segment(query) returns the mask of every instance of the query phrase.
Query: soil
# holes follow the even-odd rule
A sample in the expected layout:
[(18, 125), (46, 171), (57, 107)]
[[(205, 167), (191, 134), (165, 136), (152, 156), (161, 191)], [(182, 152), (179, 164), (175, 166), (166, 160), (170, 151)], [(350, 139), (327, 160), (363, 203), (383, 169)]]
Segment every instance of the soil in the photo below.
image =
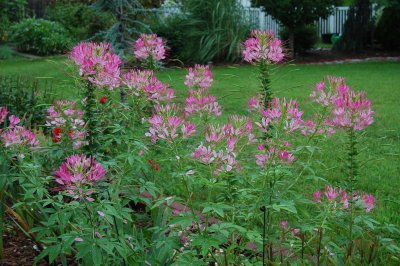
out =
[[(17, 228), (13, 228), (13, 232), (9, 232), (5, 235), (3, 240), (4, 242), (4, 255), (2, 260), (0, 260), (0, 266), (29, 266), (33, 265), (35, 257), (38, 255), (38, 251), (34, 249), (35, 244), (32, 240), (22, 233)], [(42, 266), (49, 265), (45, 262), (41, 262), (36, 265)]]

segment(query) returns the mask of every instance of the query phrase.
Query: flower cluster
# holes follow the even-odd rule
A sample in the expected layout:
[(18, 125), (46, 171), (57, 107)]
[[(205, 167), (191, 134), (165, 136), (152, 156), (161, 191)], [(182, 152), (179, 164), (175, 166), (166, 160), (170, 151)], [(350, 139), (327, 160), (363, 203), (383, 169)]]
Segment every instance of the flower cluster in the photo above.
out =
[(263, 144), (258, 145), (258, 150), (262, 152), (263, 153), (255, 155), (256, 160), (256, 164), (262, 168), (264, 168), (271, 164), (275, 166), (278, 162), (284, 164), (291, 164), (294, 160), (295, 159), (294, 155), (287, 150), (290, 145), (288, 142), (284, 142), (283, 145), (275, 145), (271, 143), (267, 146)]
[(107, 43), (102, 43), (84, 42), (75, 46), (72, 50), (70, 56), (75, 63), (80, 69), (80, 75), (88, 79), (89, 81), (97, 86), (112, 89), (119, 86), (120, 82), (120, 66), (122, 62), (120, 58), (113, 53), (111, 44)]
[(47, 120), (45, 125), (52, 128), (53, 138), (53, 142), (57, 143), (62, 141), (63, 139), (72, 141), (74, 149), (79, 149), (83, 145), (87, 144), (85, 140), (87, 134), (85, 128), (85, 123), (82, 119), (83, 113), (81, 110), (76, 108), (76, 101), (56, 101), (54, 105), (50, 107), (47, 111), (48, 113)]
[[(39, 142), (35, 134), (28, 129), (22, 126), (17, 125), (20, 123), (20, 118), (16, 116), (12, 115), (9, 118), (9, 126), (6, 131), (1, 134), (2, 141), (5, 147), (21, 148), (26, 147), (34, 147), (39, 145)], [(2, 111), (5, 113), (7, 112)]]
[(175, 98), (174, 91), (166, 85), (157, 79), (153, 71), (149, 70), (130, 70), (130, 71), (122, 75), (122, 82), (128, 89), (128, 93), (136, 96), (145, 95), (149, 99), (157, 103), (164, 101), (168, 101)]
[(176, 114), (177, 113), (177, 109), (175, 105), (167, 105), (163, 106), (156, 106), (156, 112), (149, 119), (150, 124), (149, 131), (145, 135), (151, 138), (152, 142), (155, 143), (160, 139), (171, 142), (179, 136), (179, 127), (181, 133), (182, 138), (186, 139), (187, 138), (195, 133), (195, 125), (178, 117)]
[(202, 143), (196, 148), (192, 154), (193, 159), (207, 165), (211, 164), (215, 167), (214, 174), (218, 174), (222, 172), (230, 172), (233, 168), (240, 169), (240, 165), (237, 159), (240, 150), (245, 145), (255, 142), (254, 136), (252, 133), (252, 124), (249, 118), (238, 116), (230, 116), (227, 124), (220, 126), (209, 125), (206, 129), (205, 140), (208, 144), (206, 146)]
[(211, 72), (208, 66), (200, 65), (195, 65), (195, 68), (189, 68), (189, 72), (186, 77), (185, 84), (189, 89), (185, 104), (185, 116), (196, 114), (194, 113), (199, 113), (200, 117), (203, 117), (204, 114), (219, 116), (221, 115), (221, 108), (217, 101), (217, 98), (214, 96), (209, 94), (209, 89), (213, 81)]
[(81, 189), (86, 185), (89, 186), (93, 186), (95, 182), (103, 178), (107, 171), (103, 168), (101, 164), (96, 162), (93, 158), (82, 155), (72, 155), (66, 159), (66, 160), (54, 174), (56, 178), (55, 181), (63, 186), (63, 189), (67, 190), (72, 197), (77, 198), (85, 198), (90, 201), (94, 200), (88, 196), (94, 191), (90, 190), (85, 192)]
[(189, 68), (189, 72), (186, 76), (186, 78), (184, 84), (191, 89), (207, 89), (211, 87), (213, 81), (212, 77), (212, 73), (209, 68), (209, 66), (201, 65), (196, 64), (194, 68)]
[(251, 37), (245, 41), (244, 46), (245, 49), (242, 51), (244, 58), (244, 60), (250, 63), (259, 62), (264, 61), (270, 63), (277, 63), (283, 60), (284, 56), (282, 46), (282, 41), (277, 38), (273, 32), (269, 31), (253, 30), (251, 33)]
[(8, 111), (6, 107), (0, 107), (0, 124), (4, 122), (5, 118), (7, 117)]
[(165, 48), (164, 41), (159, 36), (158, 38), (156, 34), (141, 34), (139, 38), (139, 39), (136, 40), (134, 47), (134, 55), (140, 60), (149, 60), (160, 61), (165, 58)]
[(367, 127), (373, 123), (373, 112), (371, 108), (371, 102), (369, 101), (365, 92), (356, 92), (350, 89), (346, 84), (344, 78), (331, 77), (327, 77), (328, 82), (322, 81), (316, 85), (315, 89), (310, 96), (312, 100), (326, 107), (331, 112), (331, 116), (326, 123), (333, 125), (338, 128), (345, 128), (360, 131)]
[[(349, 200), (351, 200), (358, 206), (362, 206), (366, 212), (370, 212), (374, 208), (375, 200), (374, 195), (369, 194), (354, 192), (352, 197), (343, 189), (338, 188), (331, 186), (325, 186), (324, 195), (329, 204), (332, 204), (336, 208), (337, 206), (341, 206), (341, 209), (348, 209), (350, 204)], [(322, 191), (317, 191), (313, 193), (314, 201), (318, 203), (322, 203), (323, 199), (322, 198)]]
[(262, 108), (262, 105), (253, 98), (249, 101), (249, 106), (260, 112), (262, 116), (261, 118), (261, 122), (256, 122), (256, 125), (260, 128), (262, 132), (268, 132), (272, 125), (276, 129), (281, 127), (287, 133), (291, 133), (295, 131), (300, 130), (303, 126), (303, 121), (302, 116), (304, 112), (299, 110), (297, 101), (275, 98), (270, 102), (268, 104), (267, 108)]

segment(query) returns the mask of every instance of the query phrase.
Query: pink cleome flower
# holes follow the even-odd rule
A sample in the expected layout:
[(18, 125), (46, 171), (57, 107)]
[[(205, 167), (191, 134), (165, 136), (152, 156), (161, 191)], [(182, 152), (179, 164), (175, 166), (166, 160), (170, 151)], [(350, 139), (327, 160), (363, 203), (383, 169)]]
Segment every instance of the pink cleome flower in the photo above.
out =
[(167, 101), (171, 100), (175, 98), (174, 91), (157, 79), (153, 71), (149, 70), (131, 70), (127, 73), (122, 75), (122, 82), (128, 89), (128, 93), (137, 96), (144, 95), (150, 100), (159, 103), (162, 101)]
[(227, 124), (214, 126), (215, 125), (207, 125), (205, 135), (205, 139), (208, 144), (206, 146), (202, 143), (196, 148), (192, 154), (191, 158), (204, 164), (212, 164), (216, 175), (222, 172), (231, 172), (235, 167), (238, 171), (241, 167), (237, 158), (242, 147), (252, 143), (255, 141), (254, 136), (252, 133), (252, 124), (249, 118), (238, 116), (230, 116)]
[(156, 61), (160, 61), (165, 58), (165, 45), (163, 39), (159, 37), (155, 34), (141, 34), (139, 38), (140, 39), (137, 39), (134, 45), (134, 55), (140, 60), (147, 60), (151, 59)]
[(28, 129), (22, 126), (17, 126), (20, 122), (20, 118), (16, 116), (12, 115), (9, 118), (9, 123), (10, 125), (6, 131), (1, 134), (2, 141), (5, 147), (15, 148), (22, 147), (34, 147), (39, 145), (39, 142), (35, 134)]
[(3, 122), (7, 116), (8, 112), (7, 108), (5, 107), (0, 107), (0, 124), (3, 123)]
[(212, 73), (209, 68), (209, 66), (196, 64), (193, 68), (189, 68), (189, 72), (186, 76), (185, 82), (185, 85), (191, 89), (207, 89), (211, 86), (213, 81), (212, 77)]
[[(189, 122), (183, 120), (176, 115), (177, 111), (177, 107), (174, 105), (170, 105), (168, 104), (164, 106), (162, 105), (156, 106), (155, 110), (156, 112), (149, 119), (150, 124), (149, 131), (145, 133), (146, 136), (151, 138), (152, 142), (155, 143), (159, 140), (164, 140), (168, 142), (172, 142), (181, 134), (181, 138), (185, 139), (191, 136), (195, 133), (195, 125)], [(180, 129), (180, 134), (179, 132), (179, 127)]]
[(105, 43), (82, 42), (74, 47), (73, 48), (70, 54), (71, 59), (79, 66), (80, 75), (86, 78), (95, 85), (102, 88), (105, 87), (111, 89), (118, 87), (120, 83), (120, 66), (122, 62), (120, 58), (113, 53), (111, 44)]
[(284, 56), (282, 45), (282, 41), (278, 39), (272, 31), (253, 30), (251, 33), (251, 37), (245, 41), (244, 45), (244, 49), (242, 52), (245, 61), (252, 63), (258, 62), (265, 61), (269, 63), (278, 63), (283, 60)]
[(357, 131), (361, 131), (373, 123), (373, 115), (374, 113), (371, 108), (371, 104), (365, 92), (356, 92), (352, 90), (346, 84), (344, 79), (339, 77), (327, 77), (327, 82), (323, 81), (317, 84), (315, 89), (311, 95), (311, 100), (320, 104), (329, 110), (331, 116), (324, 124), (334, 126), (337, 128), (351, 129)]
[(94, 185), (94, 183), (102, 179), (107, 171), (103, 168), (101, 164), (97, 163), (93, 158), (82, 155), (73, 155), (68, 157), (65, 162), (61, 164), (60, 168), (54, 173), (55, 179), (57, 183), (62, 185), (64, 189), (69, 191), (69, 194), (75, 198), (83, 197), (91, 201), (92, 199), (88, 196), (94, 192), (91, 190), (84, 192), (83, 191), (84, 186), (88, 186), (90, 187)]
[(274, 98), (268, 105), (268, 107), (264, 109), (259, 109), (261, 113), (262, 117), (260, 122), (255, 122), (262, 132), (267, 132), (270, 128), (272, 124), (276, 129), (279, 125), (283, 125), (283, 130), (287, 133), (291, 133), (299, 130), (303, 128), (303, 121), (302, 116), (304, 112), (299, 110), (297, 101), (293, 100), (288, 101), (285, 99)]

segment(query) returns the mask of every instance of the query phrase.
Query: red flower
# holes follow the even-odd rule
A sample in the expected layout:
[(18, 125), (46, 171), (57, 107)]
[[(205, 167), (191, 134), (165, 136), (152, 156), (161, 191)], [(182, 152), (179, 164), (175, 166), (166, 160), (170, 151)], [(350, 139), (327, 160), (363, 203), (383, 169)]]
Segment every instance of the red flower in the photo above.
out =
[(100, 100), (99, 101), (100, 104), (105, 104), (107, 100), (107, 97), (106, 96), (102, 96)]
[(155, 171), (159, 171), (159, 165), (152, 160), (150, 158), (148, 161), (149, 163)]
[(61, 138), (60, 134), (62, 133), (62, 129), (61, 128), (55, 127), (53, 130), (53, 141), (54, 143), (58, 143), (61, 139)]

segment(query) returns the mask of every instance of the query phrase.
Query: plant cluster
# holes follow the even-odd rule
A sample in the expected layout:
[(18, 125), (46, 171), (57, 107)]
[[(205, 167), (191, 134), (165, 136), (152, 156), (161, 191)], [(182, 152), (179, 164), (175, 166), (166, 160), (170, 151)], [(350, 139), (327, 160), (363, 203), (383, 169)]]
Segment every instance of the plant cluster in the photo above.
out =
[(72, 44), (72, 40), (67, 31), (62, 24), (42, 19), (29, 18), (21, 21), (11, 27), (10, 41), (14, 42), (19, 50), (25, 52), (36, 53), (34, 54), (45, 55), (58, 54), (66, 52)]
[[(261, 93), (249, 99), (249, 116), (229, 115), (221, 119), (222, 107), (211, 93), (214, 79), (209, 66), (197, 65), (189, 69), (185, 81), (189, 94), (183, 106), (176, 98), (173, 89), (156, 78), (163, 42), (154, 35), (142, 35), (134, 48), (134, 54), (153, 70), (136, 69), (126, 70), (120, 68), (121, 61), (106, 43), (82, 43), (74, 47), (70, 55), (81, 77), (82, 101), (59, 101), (49, 108), (47, 126), (53, 128), (49, 134), (23, 127), (19, 118), (10, 114), (6, 108), (0, 108), (0, 121), (3, 125), (1, 150), (7, 177), (1, 191), (3, 203), (12, 202), (14, 221), (27, 221), (25, 229), (37, 243), (41, 253), (36, 258), (67, 265), (71, 259), (82, 265), (269, 265), (276, 264), (385, 263), (398, 258), (399, 246), (387, 235), (400, 232), (395, 226), (382, 223), (373, 219), (373, 213), (379, 202), (370, 192), (359, 190), (359, 141), (364, 131), (373, 121), (373, 110), (365, 93), (352, 90), (342, 78), (329, 77), (318, 83), (310, 98), (319, 107), (314, 115), (305, 114), (296, 100), (274, 97), (268, 81), (270, 67), (283, 59), (284, 55), (280, 40), (269, 32), (254, 32), (245, 45), (244, 55), (259, 68)], [(346, 134), (349, 140), (344, 146), (346, 174), (334, 184), (323, 177), (317, 184), (308, 182), (309, 187), (302, 187), (305, 175), (316, 175), (315, 155), (323, 152), (318, 145), (333, 134)], [(119, 91), (126, 92), (125, 102), (116, 101)], [(147, 43), (142, 40), (157, 40)], [(157, 49), (142, 49), (149, 46)]]

